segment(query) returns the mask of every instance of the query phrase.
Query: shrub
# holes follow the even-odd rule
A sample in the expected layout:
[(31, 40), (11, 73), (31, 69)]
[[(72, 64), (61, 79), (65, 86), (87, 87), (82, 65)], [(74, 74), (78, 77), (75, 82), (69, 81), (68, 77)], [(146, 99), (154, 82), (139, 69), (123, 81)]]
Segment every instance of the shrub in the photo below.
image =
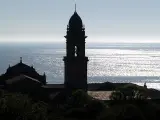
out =
[(45, 119), (47, 116), (47, 105), (45, 103), (41, 102), (34, 103), (27, 95), (18, 94), (14, 93), (6, 93), (8, 94), (4, 94), (4, 96), (0, 98), (0, 118), (2, 119), (6, 119), (10, 118), (15, 119), (26, 119), (45, 120)]
[(145, 118), (142, 113), (140, 109), (135, 105), (131, 104), (126, 104), (124, 105), (116, 105), (111, 108), (113, 109), (111, 109), (114, 114), (115, 112), (116, 119), (123, 120), (145, 120)]

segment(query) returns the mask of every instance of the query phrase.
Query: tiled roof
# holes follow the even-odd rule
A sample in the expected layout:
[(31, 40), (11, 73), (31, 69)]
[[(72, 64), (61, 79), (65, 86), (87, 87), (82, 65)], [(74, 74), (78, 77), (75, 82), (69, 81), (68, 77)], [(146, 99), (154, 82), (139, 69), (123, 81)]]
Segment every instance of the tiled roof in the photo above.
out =
[(8, 84), (12, 84), (14, 82), (26, 79), (26, 78), (39, 83), (41, 82), (39, 81), (38, 80), (28, 76), (22, 74), (20, 75), (15, 77), (11, 79), (6, 80), (7, 85)]
[(59, 88), (57, 89), (61, 88), (64, 88), (64, 84), (48, 84), (41, 87), (46, 88)]
[(111, 95), (112, 91), (88, 91), (88, 95), (89, 95), (96, 99), (101, 100), (110, 100), (109, 97)]

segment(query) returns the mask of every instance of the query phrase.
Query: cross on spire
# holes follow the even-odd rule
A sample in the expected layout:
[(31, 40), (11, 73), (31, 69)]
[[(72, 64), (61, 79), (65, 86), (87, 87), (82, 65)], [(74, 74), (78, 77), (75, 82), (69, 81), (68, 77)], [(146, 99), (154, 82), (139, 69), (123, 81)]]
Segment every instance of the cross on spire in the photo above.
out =
[(76, 7), (77, 7), (76, 4), (76, 0), (75, 0), (75, 13), (77, 8)]
[(76, 2), (75, 4), (75, 13), (76, 11)]

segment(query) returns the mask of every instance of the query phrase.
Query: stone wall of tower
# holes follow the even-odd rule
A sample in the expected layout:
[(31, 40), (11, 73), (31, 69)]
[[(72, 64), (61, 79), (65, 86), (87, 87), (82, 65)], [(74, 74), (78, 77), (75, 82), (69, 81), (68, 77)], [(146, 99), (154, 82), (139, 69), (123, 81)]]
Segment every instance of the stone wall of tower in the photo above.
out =
[(87, 85), (87, 65), (88, 59), (87, 57), (83, 58), (79, 58), (77, 57), (70, 59), (66, 57), (64, 57), (65, 67), (65, 83), (64, 83), (66, 88), (70, 90), (73, 89), (82, 89), (86, 91), (88, 86)]

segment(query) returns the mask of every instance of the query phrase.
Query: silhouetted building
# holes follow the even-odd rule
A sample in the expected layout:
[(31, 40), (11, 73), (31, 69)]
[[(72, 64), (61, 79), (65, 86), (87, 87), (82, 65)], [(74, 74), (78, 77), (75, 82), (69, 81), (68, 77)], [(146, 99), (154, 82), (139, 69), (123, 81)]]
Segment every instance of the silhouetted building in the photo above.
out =
[(36, 79), (32, 78), (28, 76), (24, 75), (21, 74), (21, 75), (14, 77), (5, 81), (7, 85), (7, 90), (14, 92), (15, 90), (15, 92), (30, 93), (35, 92), (35, 90), (39, 90), (41, 88), (42, 84), (41, 82)]
[(86, 91), (87, 89), (87, 67), (88, 57), (85, 56), (85, 40), (87, 37), (85, 34), (85, 30), (84, 26), (80, 17), (75, 10), (74, 14), (72, 16), (69, 21), (69, 23), (67, 27), (67, 35), (65, 36), (66, 40), (66, 56), (64, 57), (65, 71), (65, 80), (64, 82), (65, 88), (73, 90), (74, 89), (82, 89)]
[[(19, 63), (11, 67), (12, 66), (9, 66), (5, 74), (3, 74), (0, 76), (1, 84), (8, 84), (7, 80), (8, 81), (12, 81), (14, 83), (18, 81), (23, 81), (25, 78), (25, 80), (29, 80), (29, 79), (33, 81), (41, 84), (44, 85), (46, 84), (46, 77), (45, 73), (44, 75), (39, 75), (33, 67), (34, 66), (29, 66), (25, 64), (22, 62), (22, 58), (21, 58)], [(29, 84), (28, 87), (30, 86)]]
[(85, 56), (85, 40), (87, 37), (85, 34), (85, 29), (81, 19), (77, 13), (76, 10), (70, 19), (67, 28), (67, 35), (65, 36), (66, 40), (66, 55), (63, 60), (64, 60), (65, 68), (64, 66), (65, 72), (65, 77), (64, 84), (50, 84), (46, 85), (46, 75), (41, 75), (37, 73), (33, 66), (29, 66), (23, 63), (22, 61), (22, 57), (20, 58), (20, 62), (13, 66), (9, 66), (5, 74), (0, 75), (0, 85), (4, 86), (4, 88), (8, 89), (8, 90), (17, 92), (28, 93), (39, 97), (50, 96), (50, 93), (53, 97), (58, 92), (68, 89), (67, 90), (81, 89), (87, 91), (88, 87), (87, 80), (87, 69), (88, 57)]

